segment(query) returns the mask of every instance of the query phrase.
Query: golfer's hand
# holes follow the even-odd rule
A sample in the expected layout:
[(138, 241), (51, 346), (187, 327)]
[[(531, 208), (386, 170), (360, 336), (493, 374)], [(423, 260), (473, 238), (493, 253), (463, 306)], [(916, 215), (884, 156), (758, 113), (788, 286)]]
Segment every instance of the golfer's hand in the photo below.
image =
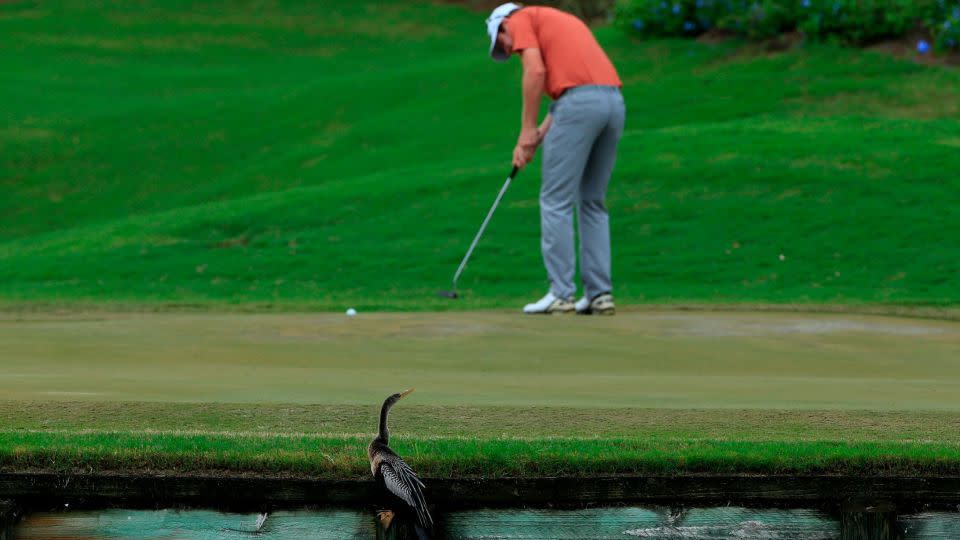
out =
[(541, 138), (538, 129), (535, 127), (522, 129), (516, 146), (513, 155), (513, 165), (522, 168), (532, 161), (537, 148), (541, 142)]
[(518, 144), (513, 151), (513, 159), (512, 163), (514, 166), (522, 169), (533, 160), (534, 152), (526, 149)]

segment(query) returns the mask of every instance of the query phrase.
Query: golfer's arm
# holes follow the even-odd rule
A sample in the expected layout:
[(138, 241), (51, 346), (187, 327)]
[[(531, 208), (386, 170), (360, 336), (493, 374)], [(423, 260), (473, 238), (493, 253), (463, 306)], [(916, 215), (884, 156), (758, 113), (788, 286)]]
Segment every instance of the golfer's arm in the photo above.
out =
[(546, 71), (540, 50), (536, 48), (522, 50), (521, 58), (523, 66), (522, 92), (523, 96), (522, 128), (537, 128), (540, 105), (545, 86)]

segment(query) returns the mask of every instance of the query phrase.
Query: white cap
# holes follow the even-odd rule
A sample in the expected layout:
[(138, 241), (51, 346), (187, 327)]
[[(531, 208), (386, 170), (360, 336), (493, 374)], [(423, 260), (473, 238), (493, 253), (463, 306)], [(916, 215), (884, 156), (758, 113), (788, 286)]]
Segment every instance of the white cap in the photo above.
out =
[(496, 47), (497, 38), (501, 23), (513, 12), (520, 9), (521, 6), (514, 3), (505, 3), (494, 9), (486, 21), (488, 33), (491, 39), (490, 52), (490, 56), (496, 61), (505, 62), (510, 56), (504, 51)]

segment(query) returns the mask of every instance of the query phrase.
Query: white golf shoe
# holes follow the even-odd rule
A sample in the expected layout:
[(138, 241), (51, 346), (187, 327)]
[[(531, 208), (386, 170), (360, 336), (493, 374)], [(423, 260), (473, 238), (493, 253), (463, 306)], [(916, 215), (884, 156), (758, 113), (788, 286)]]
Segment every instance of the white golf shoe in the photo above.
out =
[(572, 300), (559, 298), (551, 293), (546, 293), (548, 294), (538, 301), (524, 306), (523, 312), (527, 314), (557, 314), (570, 313), (574, 312), (575, 308)]
[(575, 309), (577, 314), (587, 315), (591, 314), (604, 315), (615, 315), (615, 307), (612, 295), (607, 293), (596, 296), (591, 301), (586, 297), (582, 297), (575, 305)]

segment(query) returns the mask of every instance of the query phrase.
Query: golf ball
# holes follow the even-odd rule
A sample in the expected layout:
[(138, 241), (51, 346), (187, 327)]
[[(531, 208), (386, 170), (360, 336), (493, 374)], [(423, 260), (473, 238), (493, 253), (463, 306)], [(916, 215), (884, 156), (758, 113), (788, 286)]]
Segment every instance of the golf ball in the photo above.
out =
[(346, 311), (346, 315), (352, 317), (356, 315), (358, 313), (357, 312), (354, 308), (350, 308)]

